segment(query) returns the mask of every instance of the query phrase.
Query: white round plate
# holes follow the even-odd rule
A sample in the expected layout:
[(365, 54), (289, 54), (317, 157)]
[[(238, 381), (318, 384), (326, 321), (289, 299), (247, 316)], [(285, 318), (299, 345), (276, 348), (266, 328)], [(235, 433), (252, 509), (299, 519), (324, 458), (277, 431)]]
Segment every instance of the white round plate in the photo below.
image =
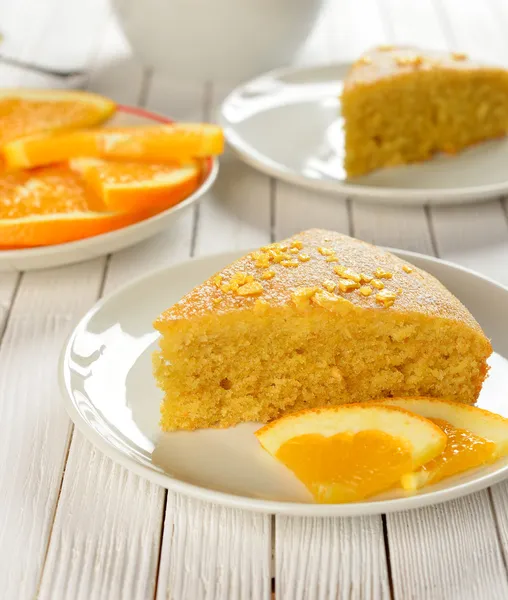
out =
[(441, 204), (477, 201), (508, 192), (508, 139), (495, 140), (480, 144), (454, 156), (439, 155), (429, 161), (413, 165), (379, 170), (368, 175), (348, 180), (343, 169), (344, 144), (339, 96), (342, 90), (343, 80), (350, 67), (348, 63), (320, 67), (288, 69), (273, 71), (235, 89), (224, 102), (220, 111), (219, 119), (229, 143), (247, 163), (271, 175), (303, 186), (335, 192), (364, 200), (373, 200), (402, 204), (429, 203)]
[[(161, 433), (158, 426), (161, 394), (156, 387), (151, 373), (151, 355), (156, 346), (158, 336), (151, 327), (154, 318), (202, 281), (238, 257), (237, 253), (202, 258), (155, 272), (133, 282), (98, 303), (79, 323), (63, 351), (59, 368), (61, 386), (67, 410), (78, 428), (106, 454), (138, 474), (171, 490), (227, 506), (271, 513), (322, 516), (367, 515), (419, 507), (455, 498), (484, 488), (508, 476), (508, 457), (495, 464), (449, 479), (411, 496), (400, 490), (364, 502), (330, 505), (314, 504), (305, 488), (293, 474), (264, 451), (252, 433), (260, 426), (250, 422), (227, 430)], [(506, 393), (508, 386), (508, 323), (506, 316), (508, 289), (460, 267), (420, 255), (396, 251), (398, 255), (434, 274), (467, 305), (491, 338), (496, 352), (490, 360), (491, 370), (481, 395), (480, 406), (508, 416)]]
[[(180, 212), (186, 210), (206, 193), (215, 181), (218, 171), (219, 164), (217, 158), (210, 161), (208, 173), (201, 185), (195, 192), (178, 204), (152, 217), (118, 230), (77, 241), (57, 245), (15, 250), (0, 250), (0, 271), (19, 271), (41, 269), (66, 265), (87, 260), (117, 251), (140, 242), (156, 234), (170, 226)], [(118, 105), (116, 114), (107, 122), (107, 126), (115, 126), (152, 125), (156, 123), (170, 123), (172, 120), (140, 108)]]

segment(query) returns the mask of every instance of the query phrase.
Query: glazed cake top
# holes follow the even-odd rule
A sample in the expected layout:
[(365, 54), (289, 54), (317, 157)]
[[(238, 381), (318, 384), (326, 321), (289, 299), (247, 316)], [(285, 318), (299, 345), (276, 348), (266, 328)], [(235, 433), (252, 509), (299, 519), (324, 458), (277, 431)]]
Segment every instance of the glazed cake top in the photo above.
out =
[(473, 61), (464, 54), (455, 52), (443, 52), (424, 50), (409, 46), (379, 46), (364, 53), (353, 65), (344, 83), (344, 92), (360, 84), (366, 84), (393, 77), (403, 74), (426, 72), (436, 70), (457, 71), (461, 72), (468, 71), (475, 71), (488, 69), (506, 73), (508, 72), (500, 67), (485, 65), (479, 62)]
[(174, 320), (190, 320), (211, 314), (222, 314), (242, 310), (266, 310), (272, 307), (290, 306), (301, 307), (311, 303), (331, 310), (339, 303), (347, 302), (362, 308), (379, 311), (395, 311), (401, 313), (416, 313), (458, 321), (481, 333), (480, 327), (466, 308), (434, 277), (390, 253), (375, 246), (335, 232), (317, 229), (311, 229), (275, 244), (268, 245), (237, 260), (194, 289), (161, 315), (154, 323), (155, 328), (162, 331)]

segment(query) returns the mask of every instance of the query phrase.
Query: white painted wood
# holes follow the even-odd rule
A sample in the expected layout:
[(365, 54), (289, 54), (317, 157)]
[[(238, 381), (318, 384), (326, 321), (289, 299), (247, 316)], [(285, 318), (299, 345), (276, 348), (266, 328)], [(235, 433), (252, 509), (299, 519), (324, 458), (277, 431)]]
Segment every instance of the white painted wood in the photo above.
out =
[[(168, 492), (161, 561), (159, 572), (157, 600), (164, 598), (173, 600), (230, 599), (268, 599), (270, 588), (270, 517), (265, 515), (253, 515), (184, 498)], [(239, 163), (233, 156), (223, 159), (218, 180), (212, 191), (202, 203), (196, 216), (195, 254), (199, 255), (235, 249), (241, 250), (266, 243), (270, 240), (270, 194), (268, 178)], [(225, 90), (205, 88), (208, 100), (207, 113), (223, 97)], [(190, 95), (186, 98), (180, 86), (181, 99), (186, 106), (195, 101), (196, 89), (187, 88)]]
[[(430, 212), (438, 251), (440, 256), (481, 272), (504, 283), (508, 283), (508, 223), (503, 205), (497, 201), (482, 204), (454, 207), (433, 207)], [(458, 3), (453, 0), (439, 0), (442, 14), (445, 19), (444, 31), (448, 34), (449, 47), (467, 52), (472, 56), (482, 56), (493, 61), (503, 59), (508, 51), (508, 43), (497, 23), (498, 17), (490, 1), (486, 2)]]
[(56, 367), (61, 349), (75, 322), (94, 300), (98, 291), (103, 261), (99, 260), (58, 270), (26, 273), (21, 282), (0, 349), (0, 454), (2, 458), (0, 472), (0, 572), (1, 597), (7, 600), (22, 600), (33, 597), (38, 584), (58, 495), (70, 429), (70, 423), (59, 397)]
[[(487, 491), (465, 499), (433, 508), (386, 516), (393, 587), (395, 598), (432, 598), (438, 600), (452, 598), (503, 598), (506, 594), (507, 579), (496, 531), (496, 526)], [(499, 219), (501, 210), (499, 201), (484, 205), (430, 209), (428, 213), (434, 240), (420, 218), (421, 231), (413, 230), (414, 238), (425, 242), (424, 248), (415, 248), (432, 254), (435, 249), (442, 256), (456, 259), (464, 264), (465, 256), (453, 249), (468, 249), (469, 255), (478, 257), (477, 266), (484, 270), (486, 265), (484, 251), (490, 235), (497, 239), (506, 237), (506, 222)], [(455, 5), (456, 13), (453, 18), (444, 20), (440, 11), (434, 16), (427, 6), (424, 13), (418, 0), (409, 0), (406, 4), (406, 14), (388, 10), (386, 14), (390, 30), (394, 32), (392, 40), (396, 43), (403, 43), (401, 36), (406, 28), (416, 32), (420, 27), (422, 32), (413, 42), (424, 46), (442, 48), (451, 47), (462, 48), (458, 43), (459, 38), (451, 28), (458, 24), (471, 3)], [(396, 229), (406, 229), (398, 213), (396, 220)], [(478, 242), (471, 235), (476, 226)], [(406, 234), (399, 231), (395, 237)], [(469, 251), (472, 247), (481, 252)]]
[(161, 573), (156, 600), (269, 600), (271, 587), (271, 575), (270, 571), (271, 553), (270, 518), (264, 515), (224, 508), (168, 493), (160, 569)]
[[(125, 598), (142, 600), (154, 596), (159, 558), (165, 490), (140, 479), (101, 455), (76, 431), (70, 451), (46, 563), (40, 594), (40, 598), (102, 598), (106, 599)], [(113, 255), (110, 260), (104, 287), (105, 294), (132, 278), (169, 263), (184, 260), (190, 256), (192, 228), (192, 213), (183, 216), (172, 229), (144, 243)], [(117, 99), (122, 102), (137, 103), (138, 98), (157, 103), (157, 95), (149, 87), (151, 79), (140, 75), (139, 67), (131, 62), (123, 60), (108, 67), (110, 73), (119, 68), (128, 81), (140, 84), (137, 90), (129, 86), (116, 88)], [(101, 84), (109, 85), (110, 79), (100, 71), (100, 60), (98, 75), (91, 78), (95, 90), (102, 93)], [(101, 51), (114, 56), (111, 45), (105, 44)]]
[[(34, 597), (40, 577), (60, 486), (70, 431), (70, 422), (60, 402), (55, 371), (61, 348), (74, 323), (96, 298), (105, 260), (99, 259), (91, 262), (63, 269), (26, 274), (22, 277), (0, 349), (0, 449), (4, 467), (0, 471), (0, 485), (2, 492), (0, 515), (0, 582), (2, 598), (15, 600)], [(1, 52), (29, 61), (43, 61), (46, 56), (39, 43), (49, 26), (60, 27), (56, 1), (35, 4), (26, 0), (16, 3), (15, 11), (3, 4), (0, 16), (7, 15), (1, 26), (7, 40)], [(1, 67), (2, 85), (54, 87), (63, 83), (18, 69)], [(0, 274), (2, 313), (4, 318), (16, 279), (15, 274)], [(92, 50), (93, 41), (89, 35), (78, 40), (84, 56)]]
[(346, 201), (342, 198), (336, 196), (323, 194), (316, 191), (299, 187), (280, 181), (273, 181), (273, 192), (275, 200), (275, 239), (282, 239), (304, 230), (315, 227), (334, 230), (344, 233), (349, 233), (349, 219)]
[(489, 492), (492, 502), (497, 531), (503, 554), (505, 569), (507, 569), (508, 561), (508, 512), (506, 509), (508, 494), (508, 481), (505, 481), (490, 488)]
[[(262, 245), (270, 241), (270, 216), (271, 212), (270, 189), (270, 180), (267, 176), (256, 171), (243, 163), (231, 153), (227, 152), (221, 159), (220, 171), (216, 184), (200, 206), (196, 240), (195, 241), (195, 254), (214, 253), (235, 249), (241, 250)], [(213, 119), (219, 104), (228, 92), (227, 88), (209, 86), (209, 95), (208, 118)]]
[[(53, 372), (61, 344), (72, 323), (93, 301), (99, 290), (104, 261), (100, 259), (84, 265), (23, 276), (0, 350), (0, 452), (9, 470), (0, 467), (0, 582), (2, 598), (17, 600), (34, 597), (51, 532), (39, 597), (50, 599), (190, 599), (269, 598), (271, 518), (216, 507), (169, 494), (163, 522), (164, 491), (126, 472), (94, 449), (78, 433), (74, 433), (61, 491), (60, 486), (70, 428), (59, 402)], [(138, 274), (187, 256), (255, 246), (312, 226), (328, 227), (347, 232), (351, 221), (354, 234), (374, 242), (431, 253), (433, 245), (425, 210), (352, 204), (349, 214), (344, 200), (274, 182), (227, 155), (216, 187), (196, 212), (184, 215), (176, 227), (152, 240), (111, 257), (105, 283), (106, 293)], [(147, 73), (128, 58), (128, 48), (111, 18), (106, 1), (20, 0), (0, 4), (0, 28), (7, 38), (0, 51), (55, 67), (80, 67), (95, 59), (88, 87), (130, 104), (145, 103), (148, 107), (181, 119), (213, 118), (211, 107), (227, 92), (210, 84), (178, 82)], [(506, 557), (508, 545), (507, 485), (503, 484), (492, 489), (493, 515), (487, 492), (445, 506), (387, 517), (394, 598), (505, 598), (508, 594), (496, 528)], [(392, 40), (442, 48), (452, 47), (494, 59), (506, 57), (507, 8), (501, 0), (479, 2), (399, 0), (330, 1), (299, 61), (350, 60), (372, 45)], [(277, 599), (386, 598), (390, 597), (381, 519), (323, 520), (283, 518), (275, 520)], [(499, 203), (429, 211), (437, 248), (442, 255), (507, 282), (507, 220)], [(67, 84), (2, 66), (2, 85), (62, 86)], [(0, 274), (0, 331), (15, 288), (16, 276)]]
[(446, 207), (432, 210), (432, 219), (438, 252), (442, 257), (478, 271), (499, 281), (508, 286), (508, 224), (504, 210), (500, 202), (496, 201), (478, 205), (472, 205), (456, 210)]
[(421, 207), (409, 207), (377, 206), (360, 203), (353, 203), (352, 210), (352, 216), (354, 236), (374, 244), (409, 250), (429, 254), (433, 254), (432, 243), (425, 210)]
[(164, 493), (162, 489), (136, 476), (106, 457), (75, 431), (69, 456), (39, 594), (41, 600), (69, 599), (76, 600), (108, 600), (117, 599), (142, 600), (153, 597), (159, 552), (160, 527)]
[(326, 600), (330, 599), (367, 600), (390, 598), (389, 586), (384, 545), (381, 518), (377, 517), (343, 518), (328, 519), (277, 517), (276, 540), (275, 575), (277, 600)]
[(395, 598), (428, 598), (434, 600), (446, 600), (458, 598), (466, 600), (489, 599), (502, 599), (508, 597), (508, 586), (491, 507), (488, 497), (488, 492), (484, 491), (455, 501), (420, 510), (416, 513), (411, 511), (390, 515), (388, 530), (390, 542), (390, 555)]
[(0, 341), (6, 324), (6, 320), (13, 301), (15, 290), (20, 276), (16, 273), (12, 272), (13, 273), (0, 273)]

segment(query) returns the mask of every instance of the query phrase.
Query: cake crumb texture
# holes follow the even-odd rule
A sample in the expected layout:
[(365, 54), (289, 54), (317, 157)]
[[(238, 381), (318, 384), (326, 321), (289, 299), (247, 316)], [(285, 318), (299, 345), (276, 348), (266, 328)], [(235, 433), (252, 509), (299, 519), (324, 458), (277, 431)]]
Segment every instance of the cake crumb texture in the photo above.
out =
[(354, 64), (345, 80), (342, 101), (345, 135), (345, 169), (348, 177), (359, 176), (380, 168), (425, 161), (438, 152), (453, 154), (481, 141), (503, 136), (508, 132), (508, 71), (499, 67), (487, 66), (471, 61), (464, 54), (428, 52), (409, 47), (379, 47), (366, 53)]
[(267, 422), (287, 413), (304, 409), (399, 396), (422, 396), (441, 397), (470, 404), (475, 403), (488, 369), (486, 361), (493, 348), (468, 310), (431, 275), (377, 247), (334, 232), (311, 229), (279, 243), (266, 246), (232, 263), (188, 294), (156, 319), (154, 326), (161, 333), (159, 350), (154, 355), (154, 375), (164, 394), (161, 422), (162, 430), (227, 427), (246, 421)]

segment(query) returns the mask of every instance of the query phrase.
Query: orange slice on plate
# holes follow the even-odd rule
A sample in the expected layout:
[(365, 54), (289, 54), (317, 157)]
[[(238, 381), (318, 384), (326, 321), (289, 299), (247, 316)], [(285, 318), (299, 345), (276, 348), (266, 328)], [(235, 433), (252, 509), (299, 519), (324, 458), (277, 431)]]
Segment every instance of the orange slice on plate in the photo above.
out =
[(155, 163), (163, 162), (185, 161), (191, 158), (202, 158), (222, 153), (224, 145), (223, 133), (220, 127), (210, 124), (177, 123), (165, 125), (116, 128), (103, 128), (85, 131), (79, 131), (63, 134), (42, 134), (13, 141), (4, 147), (4, 157), (9, 168), (24, 168), (65, 161), (75, 158), (84, 157), (131, 160)]
[(401, 479), (402, 486), (408, 490), (414, 490), (439, 481), (447, 477), (493, 462), (499, 458), (508, 454), (508, 419), (496, 414), (473, 406), (440, 399), (428, 398), (395, 398), (378, 401), (384, 405), (394, 406), (408, 410), (431, 420), (444, 431), (448, 439), (447, 445), (441, 454), (414, 472), (405, 474)]
[(0, 146), (19, 138), (43, 132), (93, 126), (101, 123), (108, 119), (115, 111), (116, 107), (114, 102), (104, 97), (92, 93), (77, 91), (41, 90), (0, 90)]
[(94, 192), (88, 189), (78, 174), (74, 173), (67, 166), (51, 166), (24, 172), (6, 173), (0, 176), (0, 248), (16, 248), (58, 244), (101, 234), (129, 225), (150, 215), (149, 211), (139, 211), (135, 213), (119, 213), (105, 210), (104, 205)]
[(285, 416), (259, 429), (255, 434), (261, 444), (269, 453), (288, 467), (307, 487), (318, 503), (342, 503), (362, 500), (393, 487), (408, 470), (415, 470), (441, 453), (447, 442), (446, 436), (438, 426), (426, 419), (399, 408), (377, 404), (351, 404), (310, 410)]
[(199, 163), (194, 161), (182, 166), (175, 164), (158, 164), (114, 161), (105, 161), (98, 159), (81, 158), (72, 160), (70, 164), (71, 168), (82, 175), (87, 184), (100, 196), (108, 210), (133, 212), (142, 209), (165, 209), (175, 205), (187, 197), (198, 187), (201, 176), (201, 169)]

